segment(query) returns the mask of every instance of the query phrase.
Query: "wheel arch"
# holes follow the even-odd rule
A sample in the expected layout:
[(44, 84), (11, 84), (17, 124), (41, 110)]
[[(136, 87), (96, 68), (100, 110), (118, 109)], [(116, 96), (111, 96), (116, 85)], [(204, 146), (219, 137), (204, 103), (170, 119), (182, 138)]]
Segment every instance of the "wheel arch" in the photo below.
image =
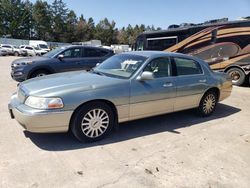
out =
[(225, 73), (229, 70), (233, 68), (237, 68), (240, 69), (246, 74), (245, 70), (240, 66), (238, 65), (233, 64), (235, 65), (231, 65), (225, 68), (224, 71)]
[(210, 87), (212, 88), (208, 88), (204, 93), (202, 97), (206, 95), (204, 94), (206, 94), (211, 91), (215, 92), (217, 95), (217, 99), (219, 102), (220, 95), (220, 91), (218, 87)]
[(69, 126), (69, 128), (72, 124), (73, 119), (77, 111), (82, 107), (90, 103), (99, 102), (107, 104), (111, 109), (115, 115), (115, 123), (114, 127), (117, 128), (118, 124), (118, 113), (117, 109), (114, 104), (114, 103), (109, 100), (103, 99), (93, 99), (95, 100), (91, 100), (83, 103), (78, 106), (73, 112), (70, 119)]
[(45, 66), (38, 66), (40, 67), (36, 67), (29, 71), (29, 73), (27, 77), (30, 78), (33, 73), (37, 71), (44, 70), (50, 73), (51, 74), (55, 73), (55, 72), (51, 67)]

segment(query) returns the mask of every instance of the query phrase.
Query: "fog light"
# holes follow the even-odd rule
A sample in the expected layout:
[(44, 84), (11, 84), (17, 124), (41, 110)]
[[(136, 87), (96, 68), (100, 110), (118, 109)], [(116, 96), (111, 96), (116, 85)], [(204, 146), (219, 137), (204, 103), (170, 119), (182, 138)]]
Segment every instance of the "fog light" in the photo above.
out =
[(14, 75), (19, 76), (24, 74), (21, 72), (15, 72)]

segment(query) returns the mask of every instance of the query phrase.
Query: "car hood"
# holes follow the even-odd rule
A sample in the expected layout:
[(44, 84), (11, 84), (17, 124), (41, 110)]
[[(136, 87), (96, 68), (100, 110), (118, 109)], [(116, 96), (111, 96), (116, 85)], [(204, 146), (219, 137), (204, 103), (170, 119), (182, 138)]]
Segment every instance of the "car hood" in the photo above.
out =
[(32, 63), (45, 61), (50, 60), (52, 59), (48, 57), (29, 57), (27, 58), (23, 58), (17, 59), (12, 62), (12, 64), (18, 64), (26, 62), (32, 62)]
[(118, 84), (119, 85), (123, 83), (127, 83), (128, 81), (123, 79), (119, 79), (90, 73), (83, 71), (75, 71), (69, 72), (64, 73), (54, 74), (38, 78), (31, 79), (21, 83), (19, 87), (23, 89), (27, 95), (40, 96), (46, 97), (53, 96), (59, 96), (63, 95), (67, 93), (77, 92), (81, 92), (100, 89), (104, 88), (106, 89), (109, 87), (114, 87)]

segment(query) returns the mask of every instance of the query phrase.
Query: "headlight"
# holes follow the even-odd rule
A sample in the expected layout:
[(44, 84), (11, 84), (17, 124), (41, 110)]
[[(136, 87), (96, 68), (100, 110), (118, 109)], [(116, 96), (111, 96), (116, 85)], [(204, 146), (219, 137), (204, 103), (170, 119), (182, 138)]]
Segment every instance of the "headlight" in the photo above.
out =
[(21, 65), (25, 65), (32, 64), (32, 61), (25, 61), (27, 62), (22, 62)]
[(27, 65), (32, 64), (32, 61), (27, 61), (25, 62), (15, 63), (14, 62), (13, 67), (23, 66)]
[(63, 102), (61, 98), (44, 98), (38, 97), (30, 96), (26, 99), (25, 103), (27, 106), (37, 109), (54, 109), (63, 108)]

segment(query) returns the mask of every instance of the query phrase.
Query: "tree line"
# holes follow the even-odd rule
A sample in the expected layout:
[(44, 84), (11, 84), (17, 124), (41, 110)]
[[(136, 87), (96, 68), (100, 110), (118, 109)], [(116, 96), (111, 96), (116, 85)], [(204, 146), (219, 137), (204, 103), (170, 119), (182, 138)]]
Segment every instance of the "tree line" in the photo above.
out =
[(94, 19), (92, 17), (86, 18), (81, 14), (79, 18), (74, 11), (69, 9), (66, 4), (61, 0), (55, 0), (50, 4), (45, 1), (37, 0), (34, 4), (27, 0), (0, 0), (0, 37), (8, 37), (20, 39), (35, 39), (48, 41), (72, 43), (73, 42), (81, 42), (96, 39), (101, 40), (104, 45), (119, 44), (133, 44), (137, 36), (144, 31), (159, 30), (162, 28), (156, 28), (153, 26), (145, 26), (144, 24), (132, 26), (130, 25), (117, 29), (115, 21), (111, 21), (105, 18), (95, 25)]

